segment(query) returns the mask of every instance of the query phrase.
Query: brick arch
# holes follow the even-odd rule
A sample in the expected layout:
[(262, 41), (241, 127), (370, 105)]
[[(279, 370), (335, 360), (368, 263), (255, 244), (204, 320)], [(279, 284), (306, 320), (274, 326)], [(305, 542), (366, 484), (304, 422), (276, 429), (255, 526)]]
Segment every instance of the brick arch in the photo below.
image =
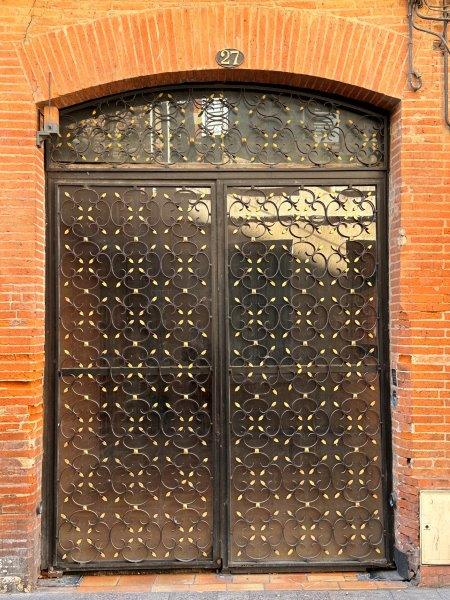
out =
[[(399, 74), (405, 71), (406, 37), (394, 31), (326, 14), (276, 7), (211, 5), (201, 7), (167, 8), (103, 18), (34, 36), (16, 47), (37, 104), (48, 100), (48, 73), (52, 74), (52, 98), (59, 107), (134, 88), (188, 81), (239, 81), (286, 84), (340, 94), (390, 109), (403, 94), (404, 80)], [(243, 66), (235, 70), (220, 69), (215, 62), (215, 54), (221, 47), (237, 47), (246, 54)]]
[[(28, 394), (30, 409), (24, 418), (23, 439), (27, 437), (33, 456), (27, 469), (23, 467), (28, 479), (24, 500), (20, 497), (15, 506), (7, 496), (5, 514), (8, 540), (20, 535), (26, 542), (20, 570), (20, 579), (33, 585), (37, 578), (40, 556), (40, 520), (35, 511), (41, 495), (40, 475), (42, 443), (42, 380), (44, 356), (43, 292), (44, 288), (44, 165), (42, 151), (35, 147), (36, 105), (48, 100), (48, 73), (52, 74), (51, 97), (58, 106), (63, 107), (106, 95), (142, 87), (194, 81), (239, 81), (290, 85), (345, 96), (390, 109), (405, 95), (407, 44), (405, 36), (392, 30), (318, 12), (271, 7), (208, 4), (178, 8), (151, 9), (140, 13), (106, 17), (34, 35), (15, 45), (15, 60), (20, 60), (26, 79), (16, 100), (26, 106), (25, 138), (19, 138), (24, 158), (18, 164), (13, 185), (18, 188), (17, 205), (25, 216), (17, 226), (21, 239), (27, 235), (31, 222), (35, 229), (32, 236), (31, 271), (36, 290), (32, 308), (36, 313), (26, 337), (16, 336), (17, 356), (22, 357), (24, 338), (29, 345), (30, 358), (16, 360), (14, 375), (26, 386), (26, 392), (11, 385), (8, 392), (13, 397)], [(243, 66), (235, 70), (219, 69), (215, 62), (215, 52), (222, 47), (238, 47), (246, 56)], [(399, 126), (391, 130), (393, 201), (399, 197)], [(22, 254), (17, 254), (17, 272), (24, 268)], [(408, 512), (401, 525), (409, 536)], [(25, 172), (29, 182), (25, 197), (22, 189)], [(398, 246), (393, 246), (391, 257), (398, 256)], [(11, 553), (15, 559), (21, 557), (20, 549)], [(393, 275), (395, 286), (399, 277), (397, 268)], [(21, 279), (29, 286), (28, 274)], [(393, 124), (399, 123), (397, 109)], [(399, 212), (401, 203), (392, 202)], [(7, 377), (12, 377), (9, 363)], [(398, 224), (391, 234), (397, 234)]]

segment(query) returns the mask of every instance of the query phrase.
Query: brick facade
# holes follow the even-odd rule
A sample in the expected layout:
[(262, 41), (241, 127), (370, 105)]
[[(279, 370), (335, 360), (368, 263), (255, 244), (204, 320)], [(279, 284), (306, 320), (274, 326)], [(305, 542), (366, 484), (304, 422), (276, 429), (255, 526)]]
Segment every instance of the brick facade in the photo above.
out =
[[(48, 72), (52, 74), (51, 98), (58, 107), (129, 89), (188, 81), (237, 81), (285, 84), (318, 90), (368, 102), (391, 111), (390, 224), (390, 324), (391, 366), (398, 369), (398, 404), (392, 411), (394, 488), (398, 499), (395, 514), (395, 547), (408, 555), (412, 570), (418, 573), (422, 584), (450, 584), (450, 567), (419, 567), (418, 490), (450, 487), (450, 343), (448, 254), (450, 250), (450, 132), (443, 121), (442, 58), (429, 37), (416, 35), (416, 61), (425, 83), (417, 94), (407, 88), (407, 25), (405, 0), (374, 0), (363, 5), (355, 0), (276, 0), (211, 2), (195, 0), (183, 3), (160, 0), (153, 4), (138, 0), (55, 0), (49, 3), (38, 0), (2, 0), (0, 7), (0, 199), (0, 325), (0, 587), (26, 588), (34, 584), (39, 570), (42, 437), (44, 428), (43, 415), (45, 248), (44, 169), (42, 152), (35, 144), (37, 106), (48, 100)], [(243, 67), (232, 71), (219, 70), (213, 59), (219, 47), (240, 47), (247, 56)]]

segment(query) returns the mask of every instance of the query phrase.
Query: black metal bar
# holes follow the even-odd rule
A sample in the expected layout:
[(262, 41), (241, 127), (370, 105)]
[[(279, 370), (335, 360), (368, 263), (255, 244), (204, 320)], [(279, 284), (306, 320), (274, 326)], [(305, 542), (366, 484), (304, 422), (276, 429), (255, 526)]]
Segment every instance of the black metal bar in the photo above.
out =
[(389, 503), (389, 497), (392, 492), (392, 481), (393, 461), (391, 438), (392, 434), (391, 413), (390, 351), (389, 345), (389, 225), (386, 180), (378, 184), (379, 196), (379, 206), (377, 222), (378, 238), (378, 260), (379, 266), (378, 287), (380, 319), (378, 321), (378, 329), (379, 351), (381, 368), (380, 379), (380, 397), (382, 437), (381, 435), (383, 466), (383, 493), (384, 503), (385, 539), (386, 557), (389, 563), (393, 564), (394, 536), (394, 513)]
[(322, 562), (306, 561), (302, 564), (296, 563), (274, 563), (261, 565), (253, 564), (244, 565), (231, 563), (228, 568), (228, 572), (234, 574), (257, 573), (298, 573), (315, 572), (354, 571), (363, 572), (372, 569), (384, 569), (392, 567), (391, 562), (384, 560), (370, 562), (351, 561), (333, 562)]
[(112, 184), (117, 187), (132, 186), (138, 189), (142, 182), (150, 181), (152, 185), (171, 187), (174, 183), (178, 183), (180, 187), (198, 186), (199, 182), (210, 186), (220, 176), (220, 181), (251, 185), (256, 183), (263, 186), (274, 186), (275, 176), (277, 181), (286, 182), (289, 186), (316, 184), (331, 182), (337, 185), (357, 185), (363, 182), (369, 184), (385, 179), (386, 169), (334, 170), (319, 171), (314, 169), (296, 170), (290, 171), (286, 169), (270, 172), (266, 169), (261, 171), (251, 170), (226, 170), (206, 172), (200, 170), (187, 172), (178, 170), (170, 171), (144, 171), (136, 172), (122, 171), (118, 172), (104, 171), (95, 172), (85, 169), (81, 171), (49, 172), (49, 174), (57, 180), (59, 185), (72, 185), (85, 186), (88, 181), (90, 186)]
[(147, 367), (149, 366), (135, 367), (111, 366), (105, 367), (65, 368), (61, 368), (57, 371), (62, 375), (74, 375), (91, 373), (92, 374), (106, 374), (112, 372), (136, 373), (137, 372), (148, 372), (157, 373), (163, 371), (177, 373), (181, 372), (204, 373), (208, 373), (212, 372), (212, 367), (206, 367), (196, 366), (192, 367), (184, 366), (166, 366), (162, 365), (157, 367)]
[(220, 485), (218, 489), (220, 501), (219, 513), (220, 527), (221, 570), (227, 569), (228, 561), (228, 543), (229, 539), (228, 526), (229, 495), (228, 490), (229, 481), (228, 464), (229, 433), (227, 424), (229, 411), (227, 390), (228, 382), (227, 372), (228, 358), (227, 327), (226, 323), (227, 291), (227, 278), (226, 257), (227, 253), (226, 212), (227, 199), (226, 194), (226, 187), (223, 179), (218, 179), (218, 195), (217, 199), (218, 217), (217, 243), (218, 269), (217, 293), (220, 300), (218, 307), (218, 319), (219, 343), (218, 354), (221, 367), (218, 382), (219, 389), (218, 398), (220, 409), (218, 425), (219, 429), (218, 433), (220, 448), (220, 463), (218, 471), (220, 475)]
[(212, 214), (211, 223), (216, 235), (212, 235), (212, 280), (211, 284), (212, 290), (212, 329), (213, 361), (214, 370), (213, 381), (212, 415), (213, 433), (212, 449), (213, 457), (213, 519), (213, 561), (216, 567), (220, 565), (222, 553), (221, 548), (221, 529), (220, 525), (221, 513), (221, 494), (216, 492), (222, 485), (220, 472), (222, 443), (221, 438), (221, 410), (220, 375), (221, 371), (220, 340), (220, 319), (219, 314), (221, 301), (219, 289), (220, 247), (218, 240), (218, 236), (221, 206), (220, 205), (220, 183), (216, 181), (212, 190)]
[(46, 283), (45, 342), (44, 410), (44, 427), (42, 477), (41, 562), (41, 569), (46, 570), (54, 565), (53, 551), (55, 536), (54, 520), (55, 510), (55, 496), (56, 454), (55, 450), (57, 430), (54, 411), (55, 407), (54, 399), (55, 395), (55, 388), (54, 384), (56, 367), (55, 360), (55, 298), (54, 289), (55, 285), (54, 238), (54, 208), (52, 202), (54, 198), (54, 182), (47, 178), (45, 199), (46, 203)]
[[(274, 175), (294, 173), (299, 170), (306, 175), (316, 173), (325, 176), (334, 173), (338, 176), (350, 168), (330, 168), (306, 167), (301, 171), (298, 165), (282, 167), (260, 167), (256, 166), (252, 169), (228, 167), (213, 167), (205, 165), (204, 167), (178, 166), (174, 168), (149, 166), (134, 164), (129, 164), (117, 166), (110, 166), (105, 163), (77, 163), (61, 166), (50, 166), (46, 169), (48, 173), (66, 174), (71, 173), (111, 173), (122, 176), (127, 173), (136, 174), (152, 174), (163, 177), (167, 175), (172, 176), (177, 173), (180, 178), (197, 174), (201, 176), (210, 175), (212, 180), (219, 173), (223, 175), (229, 174), (232, 179), (245, 173), (259, 177), (265, 174)], [(356, 166), (350, 170), (352, 174), (383, 173), (387, 170), (387, 160), (385, 165), (378, 167), (364, 167)]]

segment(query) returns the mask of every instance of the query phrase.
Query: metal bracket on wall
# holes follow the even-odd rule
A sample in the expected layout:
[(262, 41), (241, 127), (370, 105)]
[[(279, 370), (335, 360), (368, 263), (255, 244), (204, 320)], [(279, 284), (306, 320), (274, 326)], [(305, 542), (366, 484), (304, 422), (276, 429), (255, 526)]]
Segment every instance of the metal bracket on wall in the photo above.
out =
[(408, 81), (412, 90), (417, 91), (422, 87), (422, 79), (420, 73), (415, 69), (413, 51), (414, 37), (413, 33), (414, 29), (418, 31), (432, 35), (438, 40), (437, 48), (441, 50), (443, 54), (443, 76), (444, 98), (444, 112), (446, 124), (450, 127), (449, 87), (449, 63), (450, 47), (448, 37), (448, 29), (450, 22), (450, 4), (448, 0), (442, 0), (442, 4), (434, 4), (427, 0), (408, 0), (408, 17), (409, 33), (408, 56)]
[(43, 110), (38, 112), (39, 124), (39, 129), (36, 133), (36, 143), (38, 147), (42, 147), (45, 141), (48, 139), (59, 136), (59, 111), (57, 107), (51, 106), (50, 104), (44, 107)]
[(48, 78), (48, 104), (41, 109), (38, 110), (38, 130), (36, 133), (36, 145), (41, 148), (44, 144), (45, 141), (59, 135), (59, 109), (51, 104), (51, 84), (52, 76), (49, 71)]

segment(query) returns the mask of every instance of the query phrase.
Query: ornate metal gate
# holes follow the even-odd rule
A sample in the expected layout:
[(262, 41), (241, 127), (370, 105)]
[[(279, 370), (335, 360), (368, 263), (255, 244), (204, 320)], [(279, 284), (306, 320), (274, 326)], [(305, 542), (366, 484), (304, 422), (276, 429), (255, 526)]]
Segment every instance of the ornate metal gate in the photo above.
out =
[(51, 548), (47, 563), (68, 570), (90, 569), (191, 567), (247, 569), (304, 568), (311, 565), (358, 566), (383, 565), (389, 561), (387, 405), (386, 289), (383, 278), (386, 256), (384, 200), (385, 122), (381, 116), (309, 95), (277, 90), (201, 87), (181, 90), (146, 91), (96, 102), (64, 114), (62, 138), (48, 149), (50, 310), (56, 334), (48, 340), (55, 366), (49, 368), (49, 413), (55, 413), (55, 450), (54, 503), (46, 499)]

